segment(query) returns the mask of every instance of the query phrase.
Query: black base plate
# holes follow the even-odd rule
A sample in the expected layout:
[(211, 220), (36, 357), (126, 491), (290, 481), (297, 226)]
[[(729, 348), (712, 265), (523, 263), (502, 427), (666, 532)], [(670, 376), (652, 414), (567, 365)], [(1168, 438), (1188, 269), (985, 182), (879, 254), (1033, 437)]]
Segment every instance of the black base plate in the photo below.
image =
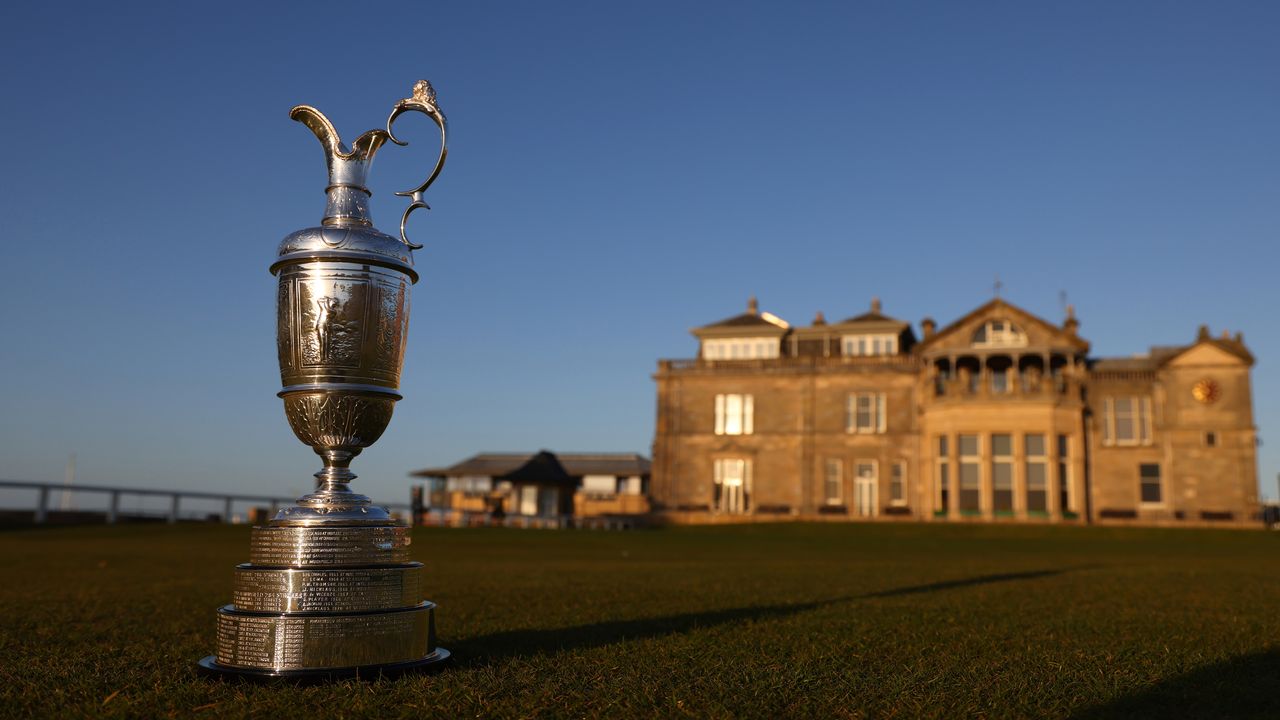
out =
[(279, 670), (231, 667), (218, 664), (212, 655), (202, 658), (197, 664), (198, 674), (215, 679), (268, 683), (310, 684), (349, 679), (369, 680), (390, 679), (412, 673), (436, 671), (442, 669), (451, 656), (447, 649), (437, 647), (433, 653), (421, 659), (407, 662), (339, 668)]

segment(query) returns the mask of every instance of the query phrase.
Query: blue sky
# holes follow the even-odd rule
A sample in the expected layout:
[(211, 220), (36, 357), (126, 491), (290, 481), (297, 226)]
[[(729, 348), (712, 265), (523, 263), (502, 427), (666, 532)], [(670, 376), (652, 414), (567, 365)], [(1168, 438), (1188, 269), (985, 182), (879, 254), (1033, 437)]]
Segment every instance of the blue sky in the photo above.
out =
[[(405, 499), (406, 471), (488, 450), (650, 450), (655, 360), (694, 354), (688, 328), (742, 311), (748, 294), (793, 324), (854, 314), (879, 295), (887, 313), (915, 322), (929, 314), (945, 324), (990, 298), (998, 274), (1007, 299), (1056, 322), (1065, 290), (1097, 355), (1126, 355), (1192, 339), (1199, 324), (1242, 332), (1259, 360), (1254, 373), (1262, 492), (1274, 498), (1280, 451), (1277, 232), (1280, 228), (1279, 6), (1273, 3), (931, 3), (339, 4), (309, 3), (30, 4), (1, 10), (6, 177), (0, 199), (7, 276), (0, 287), (6, 341), (0, 345), (0, 461), (8, 478), (60, 481), (68, 453), (76, 452), (81, 482), (274, 493), (304, 492), (319, 462), (290, 433), (277, 397), (271, 260), (280, 237), (320, 220), (325, 175), (317, 141), (286, 113), (297, 102), (326, 111), (347, 140), (378, 125), (419, 76), (432, 79), (451, 124), (450, 163), (427, 197), (435, 210), (414, 215), (419, 267), (401, 402), (385, 437), (355, 463), (359, 488), (389, 502)], [(431, 126), (406, 117), (410, 148), (385, 147), (372, 174), (374, 221), (391, 231), (402, 207), (391, 191), (415, 185), (430, 159)]]

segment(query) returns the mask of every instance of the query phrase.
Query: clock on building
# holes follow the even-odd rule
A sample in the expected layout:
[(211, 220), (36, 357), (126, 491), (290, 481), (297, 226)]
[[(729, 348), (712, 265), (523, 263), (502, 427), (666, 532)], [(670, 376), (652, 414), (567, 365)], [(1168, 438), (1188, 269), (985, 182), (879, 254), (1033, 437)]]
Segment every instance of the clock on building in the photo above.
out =
[(1217, 400), (1221, 395), (1221, 389), (1218, 383), (1212, 379), (1206, 378), (1198, 381), (1192, 388), (1192, 394), (1195, 399), (1201, 403), (1206, 404), (1210, 404)]

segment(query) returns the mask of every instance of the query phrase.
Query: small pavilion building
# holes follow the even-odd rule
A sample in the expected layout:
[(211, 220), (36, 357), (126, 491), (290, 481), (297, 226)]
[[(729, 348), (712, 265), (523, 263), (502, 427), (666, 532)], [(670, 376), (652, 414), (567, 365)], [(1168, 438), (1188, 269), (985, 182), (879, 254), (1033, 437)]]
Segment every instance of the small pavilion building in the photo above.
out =
[(534, 453), (480, 453), (448, 467), (421, 469), (410, 474), (425, 481), (414, 489), (415, 514), (420, 523), (450, 525), (502, 524), (541, 527), (567, 527), (585, 525), (633, 524), (650, 511), (647, 497), (650, 468), (649, 459), (634, 453), (554, 453), (544, 450)]

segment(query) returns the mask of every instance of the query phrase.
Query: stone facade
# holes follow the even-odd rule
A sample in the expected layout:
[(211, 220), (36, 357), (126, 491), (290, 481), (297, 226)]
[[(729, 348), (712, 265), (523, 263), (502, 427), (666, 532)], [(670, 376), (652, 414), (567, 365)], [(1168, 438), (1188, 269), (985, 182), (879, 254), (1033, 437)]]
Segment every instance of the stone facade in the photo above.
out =
[(651, 494), (655, 512), (672, 523), (783, 519), (910, 519), (932, 521), (1018, 521), (1174, 524), (1253, 524), (1259, 513), (1250, 375), (1253, 360), (1240, 335), (1212, 338), (1204, 327), (1191, 345), (1153, 348), (1144, 357), (1091, 359), (1073, 312), (1057, 326), (997, 298), (942, 329), (926, 318), (920, 339), (909, 324), (884, 315), (875, 301), (870, 312), (829, 325), (820, 314), (809, 327), (796, 328), (750, 303), (747, 313), (693, 330), (700, 343), (697, 359), (660, 361), (656, 376), (658, 402)]

